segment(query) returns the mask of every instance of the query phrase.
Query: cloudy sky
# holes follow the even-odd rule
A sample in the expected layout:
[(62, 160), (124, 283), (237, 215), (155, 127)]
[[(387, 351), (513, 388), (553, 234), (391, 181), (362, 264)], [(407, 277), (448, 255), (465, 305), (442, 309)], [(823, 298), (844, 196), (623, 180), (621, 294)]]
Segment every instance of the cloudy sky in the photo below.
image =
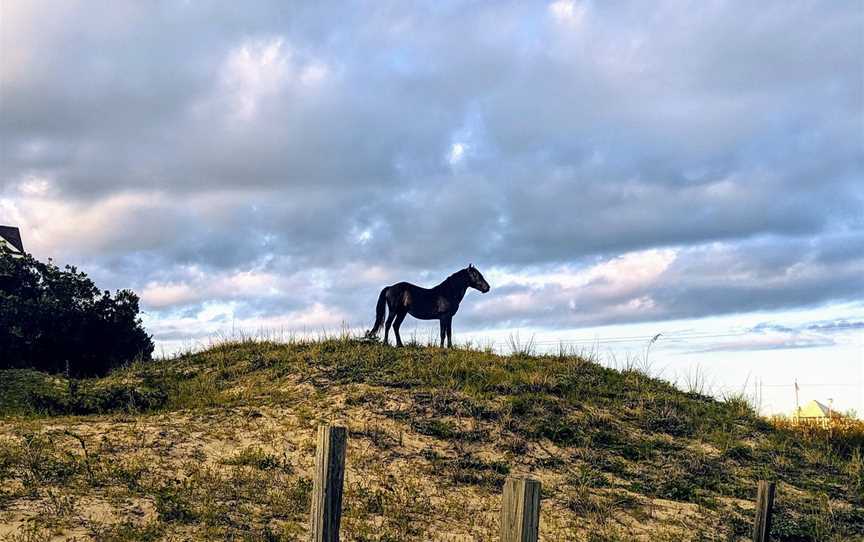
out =
[[(236, 330), (282, 332), (370, 327), (377, 293), (387, 284), (403, 279), (430, 286), (472, 261), (494, 286), (489, 294), (470, 293), (453, 327), (460, 340), (502, 341), (516, 331), (543, 346), (562, 340), (624, 356), (642, 353), (648, 335), (664, 332), (651, 354), (672, 373), (702, 367), (726, 388), (757, 382), (784, 387), (769, 408), (787, 409), (791, 379), (813, 385), (812, 396), (864, 411), (864, 12), (860, 1), (808, 2), (485, 2), (48, 2), (1, 0), (0, 10), (0, 223), (20, 226), (26, 249), (38, 257), (79, 265), (105, 288), (131, 288), (140, 294), (148, 328), (168, 351)], [(425, 337), (433, 325), (408, 323), (405, 327)]]

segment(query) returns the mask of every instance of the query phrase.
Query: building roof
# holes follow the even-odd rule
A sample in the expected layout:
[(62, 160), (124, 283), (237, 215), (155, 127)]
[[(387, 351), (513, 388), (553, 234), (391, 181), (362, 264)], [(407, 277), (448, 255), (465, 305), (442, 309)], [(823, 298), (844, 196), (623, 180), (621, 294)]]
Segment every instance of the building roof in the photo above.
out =
[(20, 252), (24, 252), (23, 244), (21, 238), (19, 230), (17, 227), (7, 226), (0, 225), (0, 238), (5, 240)]
[(833, 415), (835, 417), (839, 414), (827, 406), (815, 400), (814, 399), (799, 409), (798, 417), (809, 418), (827, 418)]

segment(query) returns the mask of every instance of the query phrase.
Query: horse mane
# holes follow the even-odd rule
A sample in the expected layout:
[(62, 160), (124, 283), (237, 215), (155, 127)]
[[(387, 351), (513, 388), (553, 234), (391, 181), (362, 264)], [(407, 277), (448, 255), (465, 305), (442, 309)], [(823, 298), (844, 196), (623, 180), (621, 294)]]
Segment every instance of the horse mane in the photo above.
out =
[(453, 284), (457, 280), (461, 279), (464, 275), (464, 279), (460, 281), (459, 286), (463, 285), (463, 283), (467, 284), (467, 269), (462, 269), (454, 273), (449, 276), (436, 287), (445, 288)]
[(467, 268), (464, 268), (450, 275), (445, 281), (448, 280), (452, 279), (458, 275), (468, 274), (467, 273)]

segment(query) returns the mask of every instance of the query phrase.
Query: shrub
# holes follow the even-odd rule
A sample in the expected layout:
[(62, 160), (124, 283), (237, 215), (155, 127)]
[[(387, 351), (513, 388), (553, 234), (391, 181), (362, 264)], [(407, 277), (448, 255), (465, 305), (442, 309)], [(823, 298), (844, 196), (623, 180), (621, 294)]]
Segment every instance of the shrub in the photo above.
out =
[(149, 359), (154, 347), (151, 338), (144, 330), (139, 315), (139, 299), (131, 290), (119, 290), (114, 293), (99, 290), (86, 274), (71, 266), (61, 269), (50, 261), (45, 264), (28, 255), (14, 256), (4, 248), (0, 250), (0, 369), (27, 367), (54, 373), (64, 372), (68, 368), (71, 377), (104, 375), (111, 368), (136, 358)]
[(846, 458), (856, 455), (860, 456), (864, 448), (864, 422), (850, 417), (833, 419), (827, 426), (808, 424), (797, 424), (792, 420), (776, 417), (770, 420), (774, 427), (792, 436), (796, 441), (805, 443), (810, 446), (823, 447)]

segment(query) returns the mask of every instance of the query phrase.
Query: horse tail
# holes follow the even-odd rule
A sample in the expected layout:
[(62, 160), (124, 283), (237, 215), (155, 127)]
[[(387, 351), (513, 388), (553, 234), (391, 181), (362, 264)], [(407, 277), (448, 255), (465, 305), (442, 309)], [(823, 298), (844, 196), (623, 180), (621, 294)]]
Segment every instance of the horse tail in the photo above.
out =
[(385, 319), (386, 297), (389, 287), (385, 287), (381, 292), (379, 296), (376, 308), (376, 319), (373, 328), (366, 335), (371, 337), (375, 336), (378, 332)]

